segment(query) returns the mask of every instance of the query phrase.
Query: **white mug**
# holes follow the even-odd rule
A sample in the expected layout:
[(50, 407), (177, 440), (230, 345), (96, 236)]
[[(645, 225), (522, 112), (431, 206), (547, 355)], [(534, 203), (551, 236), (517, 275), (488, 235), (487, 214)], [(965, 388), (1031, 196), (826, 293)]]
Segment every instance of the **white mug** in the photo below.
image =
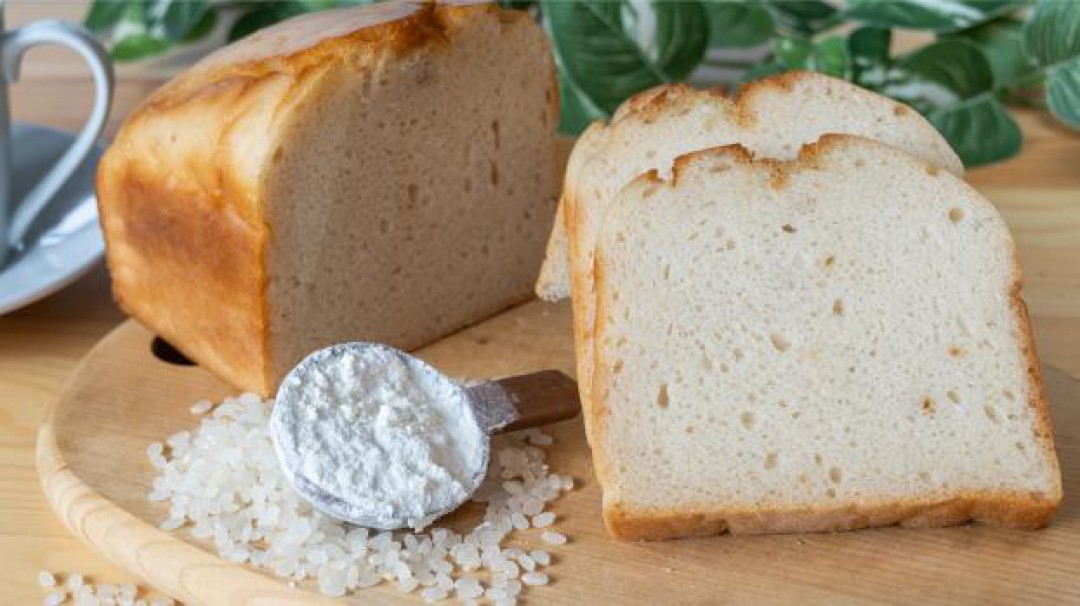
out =
[[(33, 221), (84, 160), (104, 128), (113, 91), (113, 71), (107, 52), (86, 29), (76, 24), (51, 20), (38, 21), (18, 29), (5, 32), (3, 20), (3, 0), (0, 0), (0, 99), (0, 269), (11, 250), (20, 246)], [(7, 90), (8, 85), (17, 80), (22, 57), (27, 50), (34, 46), (53, 44), (72, 48), (88, 63), (95, 86), (95, 99), (88, 120), (72, 144), (38, 183), (34, 185), (22, 200), (13, 200), (13, 154), (18, 152), (11, 146), (11, 123)]]

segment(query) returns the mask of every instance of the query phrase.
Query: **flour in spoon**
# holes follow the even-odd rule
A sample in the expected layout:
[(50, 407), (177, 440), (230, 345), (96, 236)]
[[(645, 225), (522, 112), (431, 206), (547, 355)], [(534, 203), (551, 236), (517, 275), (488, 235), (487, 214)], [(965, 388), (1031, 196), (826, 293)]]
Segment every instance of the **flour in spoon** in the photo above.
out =
[(488, 440), (477, 425), (463, 388), (419, 361), (404, 358), (392, 349), (379, 347), (352, 348), (340, 347), (320, 351), (314, 356), (326, 356), (317, 363), (304, 363), (285, 380), (295, 382), (287, 390), (296, 401), (276, 404), (274, 438), (289, 475), (314, 485), (329, 498), (346, 502), (352, 512), (369, 519), (381, 521), (404, 519), (417, 530), (432, 522), (424, 517), (466, 499), (486, 471)]

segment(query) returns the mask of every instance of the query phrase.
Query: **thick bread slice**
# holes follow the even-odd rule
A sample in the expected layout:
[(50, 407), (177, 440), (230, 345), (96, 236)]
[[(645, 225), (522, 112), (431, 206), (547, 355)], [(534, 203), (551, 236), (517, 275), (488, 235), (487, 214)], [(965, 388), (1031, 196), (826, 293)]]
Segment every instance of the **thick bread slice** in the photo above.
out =
[(529, 298), (554, 215), (558, 191), (555, 131), (558, 115), (554, 65), (545, 33), (526, 13), (486, 5), (454, 6), (440, 3), (396, 1), (303, 15), (262, 31), (217, 52), (153, 94), (127, 121), (101, 163), (98, 179), (99, 201), (115, 295), (121, 307), (195, 360), (239, 388), (270, 394), (290, 367), (313, 349), (340, 341), (372, 340), (412, 349)]
[[(790, 72), (754, 82), (742, 88), (731, 104), (725, 104), (720, 89), (695, 91), (684, 85), (661, 85), (635, 95), (617, 109), (609, 126), (596, 122), (580, 137), (571, 157), (564, 178), (564, 192), (579, 182), (580, 167), (604, 150), (607, 131), (625, 118), (636, 119), (641, 112), (647, 111), (646, 123), (655, 124), (658, 111), (672, 100), (696, 99), (703, 104), (715, 103), (744, 114), (749, 118), (725, 132), (716, 129), (720, 124), (714, 123), (682, 133), (674, 143), (683, 153), (713, 146), (744, 142), (740, 138), (747, 127), (762, 132), (762, 136), (777, 135), (776, 148), (763, 147), (756, 152), (767, 157), (790, 158), (799, 145), (811, 142), (824, 132), (855, 134), (881, 140), (901, 148), (915, 156), (959, 175), (963, 172), (962, 163), (941, 135), (926, 121), (906, 107), (847, 83), (812, 72)], [(554, 301), (569, 297), (569, 244), (564, 223), (558, 220), (551, 235), (545, 260), (536, 288), (539, 297)], [(629, 173), (624, 182), (648, 170), (669, 168), (673, 157), (652, 156), (646, 166)], [(823, 93), (826, 98), (811, 100), (810, 106), (804, 105), (804, 95)], [(823, 122), (834, 130), (821, 130)], [(560, 200), (559, 217), (563, 216), (563, 204)], [(571, 171), (570, 166), (578, 166), (579, 170)], [(746, 143), (752, 150), (754, 141)]]
[[(591, 141), (571, 163), (581, 165), (564, 179), (563, 217), (569, 238), (578, 382), (582, 385), (591, 385), (592, 321), (594, 316), (593, 249), (601, 217), (614, 194), (631, 179), (653, 168), (668, 173), (675, 156), (719, 144), (740, 143), (758, 157), (784, 159), (793, 157), (802, 144), (814, 141), (824, 133), (854, 134), (886, 142), (925, 161), (958, 175), (964, 170), (961, 162), (938, 131), (916, 112), (892, 100), (838, 79), (810, 72), (793, 72), (757, 82), (742, 89), (733, 101), (713, 91), (696, 91), (684, 85), (655, 88), (629, 100), (614, 117), (611, 126), (593, 136), (603, 142)], [(547, 262), (559, 257), (548, 247)], [(583, 406), (589, 407), (588, 393), (582, 393)], [(551, 236), (556, 246), (559, 236)], [(559, 272), (551, 267), (550, 276)]]
[(790, 162), (756, 160), (740, 145), (701, 151), (678, 159), (669, 182), (652, 172), (634, 181), (615, 198), (604, 221), (597, 248), (597, 336), (594, 405), (587, 413), (605, 520), (613, 536), (631, 539), (657, 539), (710, 534), (837, 530), (898, 523), (937, 526), (972, 521), (1030, 529), (1047, 524), (1061, 497), (1060, 475), (1013, 242), (996, 209), (963, 181), (891, 147), (858, 137), (829, 135)]
[[(569, 205), (560, 198), (557, 208), (555, 219), (546, 248), (546, 253), (535, 288), (536, 294), (543, 299), (553, 302), (570, 297), (569, 256), (569, 245), (565, 223), (564, 209)], [(605, 141), (607, 128), (599, 122), (594, 122), (579, 136), (568, 159), (564, 174), (564, 182), (575, 182), (584, 165)], [(562, 196), (570, 195), (570, 189), (564, 189)]]

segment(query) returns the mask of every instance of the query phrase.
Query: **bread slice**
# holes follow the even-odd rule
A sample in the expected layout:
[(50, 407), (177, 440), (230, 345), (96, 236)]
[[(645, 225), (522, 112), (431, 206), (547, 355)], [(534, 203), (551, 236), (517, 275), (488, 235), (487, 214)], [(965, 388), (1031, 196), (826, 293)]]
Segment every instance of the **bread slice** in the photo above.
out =
[(937, 526), (973, 521), (1029, 529), (1046, 525), (1061, 497), (1060, 475), (1013, 242), (997, 210), (962, 180), (891, 147), (865, 139), (829, 135), (790, 162), (756, 160), (741, 146), (719, 147), (678, 158), (670, 181), (651, 171), (618, 194), (604, 220), (597, 249), (597, 335), (594, 407), (588, 411), (595, 465), (602, 488), (604, 518), (613, 536), (629, 539), (657, 539), (715, 534), (838, 530), (890, 524)]
[[(810, 72), (794, 72), (759, 81), (743, 88), (733, 101), (712, 90), (697, 91), (683, 84), (651, 89), (625, 102), (607, 127), (598, 127), (574, 149), (564, 181), (563, 214), (571, 260), (567, 272), (572, 282), (578, 384), (591, 385), (592, 321), (594, 317), (593, 248), (602, 215), (615, 193), (633, 178), (653, 168), (667, 174), (676, 155), (718, 145), (741, 143), (757, 157), (782, 159), (793, 158), (802, 144), (812, 142), (825, 133), (855, 134), (883, 141), (959, 176), (964, 167), (943, 137), (922, 116), (904, 105), (841, 80)], [(545, 298), (551, 299), (569, 289), (549, 279), (562, 273), (557, 261), (563, 257), (557, 249), (561, 236), (556, 232), (551, 238), (541, 285)], [(582, 392), (583, 406), (589, 407), (589, 394)]]
[[(556, 301), (570, 297), (569, 252), (569, 242), (565, 225), (565, 210), (568, 204), (560, 197), (554, 222), (546, 248), (545, 256), (535, 288), (537, 295), (544, 300)], [(564, 173), (564, 181), (575, 183), (585, 164), (605, 142), (607, 128), (599, 122), (594, 122), (579, 136), (567, 161)], [(567, 195), (564, 189), (563, 198)]]
[[(720, 112), (741, 115), (745, 120), (736, 117), (697, 125), (669, 142), (676, 153), (661, 158), (659, 152), (612, 177), (622, 179), (622, 186), (631, 178), (651, 169), (668, 170), (675, 155), (713, 146), (741, 143), (765, 157), (790, 158), (799, 145), (811, 142), (825, 132), (856, 134), (885, 141), (929, 162), (959, 175), (963, 172), (962, 163), (941, 135), (927, 122), (907, 107), (843, 81), (812, 72), (795, 71), (760, 80), (744, 86), (733, 100), (727, 100), (720, 89), (695, 90), (684, 85), (662, 85), (643, 91), (619, 107), (609, 126), (596, 122), (578, 139), (564, 177), (565, 190), (580, 191), (581, 167), (599, 153), (605, 153), (608, 132), (624, 119), (640, 120), (660, 131), (671, 132), (662, 113), (666, 105), (673, 104), (680, 110), (695, 102), (706, 106), (715, 105)], [(565, 223), (558, 219), (549, 240), (546, 257), (536, 287), (537, 296), (555, 302), (570, 296), (569, 272), (570, 256)], [(559, 217), (563, 216), (564, 202), (560, 200)]]
[(371, 340), (413, 349), (529, 298), (553, 219), (559, 189), (555, 133), (558, 114), (554, 65), (545, 33), (526, 13), (484, 5), (462, 6), (400, 1), (316, 13), (289, 20), (222, 49), (155, 93), (125, 124), (100, 165), (99, 200), (115, 294), (122, 308), (188, 355), (238, 388), (269, 394), (292, 365), (315, 348), (342, 341)]

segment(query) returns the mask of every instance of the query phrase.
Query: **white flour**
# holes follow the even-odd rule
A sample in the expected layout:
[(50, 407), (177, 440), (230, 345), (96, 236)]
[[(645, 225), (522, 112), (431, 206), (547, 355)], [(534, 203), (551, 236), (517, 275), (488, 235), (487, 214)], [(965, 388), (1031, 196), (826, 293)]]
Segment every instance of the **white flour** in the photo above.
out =
[[(274, 437), (291, 481), (298, 477), (331, 496), (348, 504), (350, 511), (389, 526), (396, 518), (419, 530), (431, 522), (429, 514), (442, 511), (466, 499), (482, 478), (487, 462), (487, 438), (478, 426), (462, 388), (421, 362), (402, 356), (390, 348), (337, 346), (313, 354), (318, 363), (303, 362), (283, 383), (274, 412)], [(328, 503), (313, 503), (334, 515)]]

